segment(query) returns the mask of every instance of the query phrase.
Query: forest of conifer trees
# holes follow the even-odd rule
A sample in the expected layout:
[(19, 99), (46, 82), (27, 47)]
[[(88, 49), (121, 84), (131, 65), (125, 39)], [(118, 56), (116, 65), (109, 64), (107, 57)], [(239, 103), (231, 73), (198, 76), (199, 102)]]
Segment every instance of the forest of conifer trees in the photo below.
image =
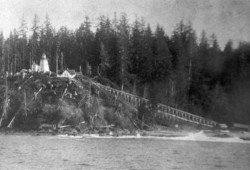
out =
[(39, 22), (39, 18), (36, 14), (32, 22), (32, 27), (28, 29), (25, 19), (22, 17), (20, 27), (11, 31), (9, 36), (5, 37), (0, 32), (0, 69), (2, 73), (6, 72), (14, 74), (23, 69), (29, 69), (33, 62), (39, 63), (40, 58), (44, 52), (49, 61), (51, 71), (55, 72), (57, 58), (59, 61), (59, 70), (74, 69), (92, 77), (100, 76), (108, 79), (115, 83), (119, 89), (144, 97), (148, 98), (154, 102), (158, 102), (182, 109), (198, 115), (213, 119), (220, 122), (229, 123), (235, 122), (250, 123), (250, 49), (250, 43), (244, 42), (240, 42), (238, 48), (233, 48), (233, 41), (226, 42), (225, 48), (219, 47), (217, 40), (216, 35), (206, 35), (204, 30), (201, 35), (196, 35), (191, 23), (186, 24), (182, 21), (177, 24), (171, 35), (167, 35), (159, 24), (154, 31), (143, 19), (137, 19), (131, 22), (124, 13), (119, 16), (114, 15), (111, 19), (105, 16), (100, 16), (96, 25), (93, 25), (87, 16), (76, 30), (72, 30), (63, 25), (58, 31), (52, 26), (48, 14), (45, 18), (45, 22)]

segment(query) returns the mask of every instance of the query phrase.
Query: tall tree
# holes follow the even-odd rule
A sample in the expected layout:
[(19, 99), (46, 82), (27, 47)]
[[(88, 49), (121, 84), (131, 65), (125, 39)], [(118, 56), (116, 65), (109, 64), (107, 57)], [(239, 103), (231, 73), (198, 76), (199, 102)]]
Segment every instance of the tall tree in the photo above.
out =
[[(132, 28), (131, 45), (131, 50), (129, 59), (130, 61), (129, 66), (129, 72), (134, 75), (134, 87), (136, 83), (137, 84), (141, 86), (142, 86), (142, 88), (138, 88), (138, 90), (143, 89), (143, 91), (136, 92), (139, 94), (145, 97), (148, 97), (148, 86), (150, 69), (148, 66), (149, 61), (146, 55), (144, 55), (144, 50), (145, 48), (143, 47), (144, 43), (143, 41), (145, 40), (143, 39), (144, 33), (144, 27), (138, 19), (136, 19), (134, 23)], [(150, 34), (149, 31), (148, 34)]]
[(162, 79), (162, 78), (165, 79), (169, 74), (172, 70), (172, 65), (171, 60), (172, 62), (172, 57), (169, 50), (168, 43), (168, 39), (165, 35), (165, 33), (163, 29), (158, 25), (156, 29), (155, 38), (155, 45), (154, 58), (155, 56), (154, 63), (154, 77)]
[(24, 18), (24, 15), (21, 19), (21, 23), (19, 29), (19, 39), (18, 48), (17, 46), (19, 53), (20, 57), (20, 61), (18, 62), (17, 63), (17, 70), (19, 70), (24, 67), (25, 68), (29, 68), (30, 66), (30, 55), (28, 54), (27, 43), (28, 43), (27, 38), (27, 33), (28, 29), (27, 24)]
[(41, 26), (39, 24), (39, 18), (37, 14), (35, 14), (33, 21), (33, 25), (31, 29), (32, 30), (32, 34), (30, 42), (31, 52), (31, 62), (34, 61), (38, 63), (41, 55), (41, 51), (39, 47), (40, 36), (40, 32)]
[[(151, 39), (151, 44), (152, 54), (149, 50), (147, 55), (149, 59), (149, 67), (147, 68), (151, 68), (151, 70), (149, 74), (150, 76), (151, 87), (149, 88), (152, 89), (150, 94), (151, 98), (155, 100), (155, 102), (166, 102), (171, 103), (170, 99), (173, 97), (170, 92), (172, 88), (172, 73), (173, 69), (172, 62), (172, 56), (169, 49), (169, 39), (165, 33), (163, 29), (163, 28), (158, 25), (155, 32), (155, 36), (153, 38), (153, 42)], [(145, 37), (149, 37), (148, 28), (146, 31)]]
[(78, 30), (76, 32), (76, 38), (78, 57), (78, 61), (82, 68), (85, 68), (85, 72), (86, 71), (89, 60), (90, 62), (91, 54), (91, 46), (93, 42), (94, 36), (91, 30), (91, 24), (88, 17), (86, 17), (84, 23), (82, 23)]
[(129, 30), (128, 19), (126, 15), (127, 14), (122, 14), (120, 20), (118, 27), (119, 46), (120, 70), (119, 68), (120, 75), (121, 87), (122, 91), (124, 86), (130, 87), (129, 86), (129, 79), (127, 70), (128, 64), (128, 59), (130, 51), (129, 47), (130, 43), (129, 38)]
[(184, 108), (186, 104), (187, 105), (188, 98), (188, 94), (190, 87), (190, 75), (191, 71), (190, 70), (192, 66), (192, 62), (194, 54), (194, 50), (196, 47), (196, 39), (194, 30), (192, 28), (191, 24), (185, 25), (182, 20), (177, 26), (171, 38), (172, 44), (174, 44), (175, 45), (171, 48), (174, 48), (175, 54), (174, 52), (175, 68), (176, 76), (175, 81), (176, 89), (178, 89), (179, 90), (176, 92), (175, 101), (176, 99), (175, 106), (182, 105)]
[(1, 32), (0, 35), (0, 61), (1, 65), (0, 63), (0, 70), (2, 74), (5, 70), (4, 69), (4, 39), (3, 32)]
[(210, 51), (208, 65), (209, 63), (208, 67), (210, 68), (208, 68), (210, 73), (214, 74), (214, 76), (218, 76), (221, 72), (223, 67), (224, 59), (222, 55), (220, 53), (220, 48), (218, 44), (217, 38), (214, 33), (213, 35), (212, 33), (211, 38), (211, 46)]
[(40, 31), (40, 39), (39, 43), (41, 51), (41, 52), (46, 54), (51, 66), (51, 68), (54, 68), (56, 62), (55, 61), (55, 57), (51, 57), (54, 55), (53, 52), (53, 39), (54, 41), (53, 29), (51, 25), (50, 19), (47, 13), (45, 19), (45, 20), (43, 25)]
[(197, 55), (194, 55), (193, 59), (192, 76), (189, 92), (189, 99), (192, 105), (198, 106), (202, 109), (208, 109), (210, 92), (209, 91), (209, 87), (207, 83), (208, 78), (206, 72), (207, 64), (209, 60), (209, 46), (208, 39), (204, 30), (203, 30), (201, 34), (200, 42), (197, 51)]
[[(63, 54), (65, 58), (64, 59), (64, 63), (66, 63), (66, 67), (68, 67), (74, 69), (79, 68), (79, 62), (78, 62), (76, 57), (77, 55), (76, 45), (76, 41), (75, 34), (66, 27), (61, 27), (58, 32), (57, 35), (57, 37), (55, 38), (57, 42), (55, 43), (58, 45), (56, 50), (57, 52), (58, 57), (58, 61), (60, 61), (63, 59), (61, 54)], [(59, 67), (59, 70), (63, 70), (64, 68)]]
[(221, 84), (227, 88), (231, 88), (232, 86), (233, 81), (235, 81), (234, 78), (238, 77), (237, 74), (237, 70), (234, 66), (235, 63), (232, 61), (234, 60), (233, 55), (233, 42), (230, 40), (226, 43), (223, 53), (225, 59), (225, 63), (223, 68), (223, 72), (221, 76)]
[[(102, 76), (109, 79), (119, 85), (120, 85), (120, 68), (119, 45), (117, 32), (115, 32), (111, 23), (111, 21), (108, 17), (102, 16), (99, 19), (98, 29), (97, 30), (95, 39), (94, 43), (97, 45), (98, 44), (100, 45), (96, 46), (101, 48), (98, 48), (93, 51), (94, 55), (100, 55), (98, 56), (100, 57), (94, 57), (100, 62), (99, 65), (99, 71), (103, 72), (102, 73)], [(98, 54), (98, 50), (99, 50), (99, 54)]]

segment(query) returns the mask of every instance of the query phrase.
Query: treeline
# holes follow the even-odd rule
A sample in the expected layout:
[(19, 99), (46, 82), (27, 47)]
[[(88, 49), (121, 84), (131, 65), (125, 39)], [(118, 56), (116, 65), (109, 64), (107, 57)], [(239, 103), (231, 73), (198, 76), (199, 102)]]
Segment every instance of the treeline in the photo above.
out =
[[(92, 77), (100, 76), (108, 79), (115, 83), (121, 89), (143, 97), (149, 98), (154, 102), (159, 102), (189, 111), (224, 123), (241, 122), (246, 123), (250, 121), (250, 100), (248, 96), (250, 96), (250, 43), (240, 43), (237, 49), (233, 48), (232, 40), (228, 42), (223, 50), (219, 47), (216, 36), (214, 34), (208, 38), (205, 32), (198, 38), (191, 24), (184, 24), (182, 21), (176, 25), (172, 35), (167, 35), (162, 27), (158, 25), (155, 30), (151, 29), (150, 25), (145, 23), (144, 19), (137, 19), (130, 23), (125, 13), (117, 17), (116, 15), (111, 19), (105, 16), (100, 16), (97, 25), (92, 25), (87, 16), (77, 30), (72, 31), (65, 26), (56, 31), (51, 24), (47, 15), (44, 22), (40, 23), (37, 14), (33, 20), (33, 25), (30, 29), (32, 33), (28, 38), (28, 27), (23, 17), (19, 29), (14, 29), (6, 40), (1, 32), (0, 39), (0, 47), (1, 71), (14, 74), (22, 69), (29, 69), (33, 62), (39, 63), (42, 53), (46, 54), (49, 61), (51, 71), (56, 71), (56, 62), (59, 61), (59, 69), (74, 69)], [(95, 32), (92, 28), (96, 28)]]

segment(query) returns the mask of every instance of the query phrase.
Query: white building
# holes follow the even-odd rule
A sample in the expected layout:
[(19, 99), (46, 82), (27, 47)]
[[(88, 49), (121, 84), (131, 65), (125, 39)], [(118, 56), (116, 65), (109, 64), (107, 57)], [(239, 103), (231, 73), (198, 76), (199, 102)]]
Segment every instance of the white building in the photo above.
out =
[(41, 60), (40, 61), (39, 72), (44, 72), (42, 73), (49, 72), (50, 72), (48, 61), (45, 54), (43, 54)]
[(31, 70), (33, 72), (38, 72), (39, 70), (39, 65), (38, 65), (34, 62), (33, 62)]
[(61, 75), (57, 75), (57, 77), (64, 77), (69, 78), (73, 78), (77, 75), (76, 74), (74, 70), (65, 70)]

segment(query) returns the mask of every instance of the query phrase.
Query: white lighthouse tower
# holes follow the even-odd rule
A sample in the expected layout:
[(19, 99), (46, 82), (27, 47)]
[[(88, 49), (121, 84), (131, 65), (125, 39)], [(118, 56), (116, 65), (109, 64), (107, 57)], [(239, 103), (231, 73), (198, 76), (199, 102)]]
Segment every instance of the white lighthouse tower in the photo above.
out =
[(49, 67), (48, 61), (44, 52), (40, 61), (39, 72), (44, 72), (42, 73), (49, 72), (50, 72)]

